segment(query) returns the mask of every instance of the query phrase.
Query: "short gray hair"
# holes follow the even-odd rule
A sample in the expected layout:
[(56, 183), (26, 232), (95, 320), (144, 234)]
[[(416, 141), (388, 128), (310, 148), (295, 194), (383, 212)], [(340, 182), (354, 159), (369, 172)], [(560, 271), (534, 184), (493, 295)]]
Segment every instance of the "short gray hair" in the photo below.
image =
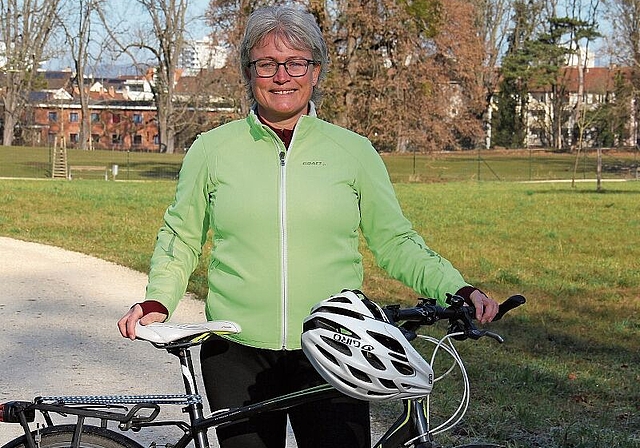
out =
[(311, 100), (316, 104), (320, 103), (322, 94), (319, 88), (320, 81), (326, 77), (329, 62), (327, 46), (321, 31), (313, 15), (303, 10), (285, 6), (269, 6), (260, 8), (251, 13), (248, 19), (240, 49), (240, 58), (241, 70), (248, 97), (252, 104), (256, 103), (246, 71), (250, 63), (250, 51), (268, 35), (274, 33), (287, 42), (295, 49), (311, 51), (313, 60), (320, 64), (321, 70), (316, 86), (314, 86)]

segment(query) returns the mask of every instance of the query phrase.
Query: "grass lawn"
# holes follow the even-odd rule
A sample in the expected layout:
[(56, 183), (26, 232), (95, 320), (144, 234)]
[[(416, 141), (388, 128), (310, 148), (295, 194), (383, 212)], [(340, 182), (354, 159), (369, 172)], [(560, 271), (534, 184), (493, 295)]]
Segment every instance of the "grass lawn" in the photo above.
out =
[[(529, 303), (492, 327), (507, 340), (502, 346), (491, 340), (467, 341), (458, 344), (471, 378), (472, 402), (469, 413), (453, 434), (438, 439), (446, 445), (480, 440), (498, 442), (510, 447), (582, 447), (587, 448), (640, 447), (640, 182), (604, 182), (604, 192), (595, 192), (595, 183), (549, 183), (481, 182), (460, 181), (445, 183), (396, 183), (396, 189), (406, 214), (431, 246), (453, 262), (471, 282), (500, 299), (517, 292), (526, 295)], [(64, 247), (145, 271), (164, 209), (173, 198), (175, 182), (140, 182), (1, 180), (0, 185), (0, 235)], [(377, 301), (413, 303), (416, 295), (377, 268), (369, 252), (365, 251), (365, 292)], [(446, 398), (460, 390), (445, 381), (434, 388), (434, 400), (441, 400), (443, 410), (450, 406)], [(204, 259), (194, 275), (189, 289), (200, 296), (206, 291)], [(375, 405), (375, 415), (385, 419), (392, 409)], [(401, 171), (392, 169), (392, 177), (402, 178)], [(439, 335), (445, 329), (438, 327), (428, 332)], [(390, 164), (400, 167), (405, 159)]]

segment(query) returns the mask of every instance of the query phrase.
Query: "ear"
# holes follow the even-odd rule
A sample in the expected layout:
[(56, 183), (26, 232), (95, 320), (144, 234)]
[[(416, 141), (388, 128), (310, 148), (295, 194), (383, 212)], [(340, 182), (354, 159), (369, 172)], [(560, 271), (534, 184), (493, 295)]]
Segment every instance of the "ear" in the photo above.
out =
[(249, 66), (244, 68), (244, 72), (246, 79), (251, 80), (251, 67)]
[(316, 86), (318, 82), (320, 74), (322, 67), (320, 64), (314, 64), (312, 74), (312, 86)]

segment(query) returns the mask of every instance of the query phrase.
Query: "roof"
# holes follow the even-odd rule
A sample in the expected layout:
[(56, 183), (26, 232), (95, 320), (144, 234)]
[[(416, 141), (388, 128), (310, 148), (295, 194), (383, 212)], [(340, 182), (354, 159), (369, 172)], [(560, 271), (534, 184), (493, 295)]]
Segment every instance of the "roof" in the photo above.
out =
[[(615, 88), (615, 81), (617, 76), (621, 76), (628, 80), (631, 76), (632, 71), (630, 67), (623, 67), (612, 66), (608, 67), (590, 67), (584, 68), (584, 93), (601, 94), (612, 92)], [(560, 72), (558, 83), (562, 85), (568, 92), (579, 92), (580, 72), (578, 67), (564, 67)], [(529, 91), (541, 93), (550, 91), (551, 87), (549, 84), (544, 86), (532, 87)]]

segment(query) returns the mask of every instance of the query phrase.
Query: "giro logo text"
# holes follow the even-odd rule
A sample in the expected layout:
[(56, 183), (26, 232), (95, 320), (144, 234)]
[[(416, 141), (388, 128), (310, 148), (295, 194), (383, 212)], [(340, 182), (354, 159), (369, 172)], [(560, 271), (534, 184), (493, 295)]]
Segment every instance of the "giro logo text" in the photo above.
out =
[(373, 351), (373, 346), (366, 344), (363, 345), (359, 340), (340, 334), (333, 334), (333, 338), (335, 341), (343, 343), (343, 344), (355, 347), (365, 351)]

